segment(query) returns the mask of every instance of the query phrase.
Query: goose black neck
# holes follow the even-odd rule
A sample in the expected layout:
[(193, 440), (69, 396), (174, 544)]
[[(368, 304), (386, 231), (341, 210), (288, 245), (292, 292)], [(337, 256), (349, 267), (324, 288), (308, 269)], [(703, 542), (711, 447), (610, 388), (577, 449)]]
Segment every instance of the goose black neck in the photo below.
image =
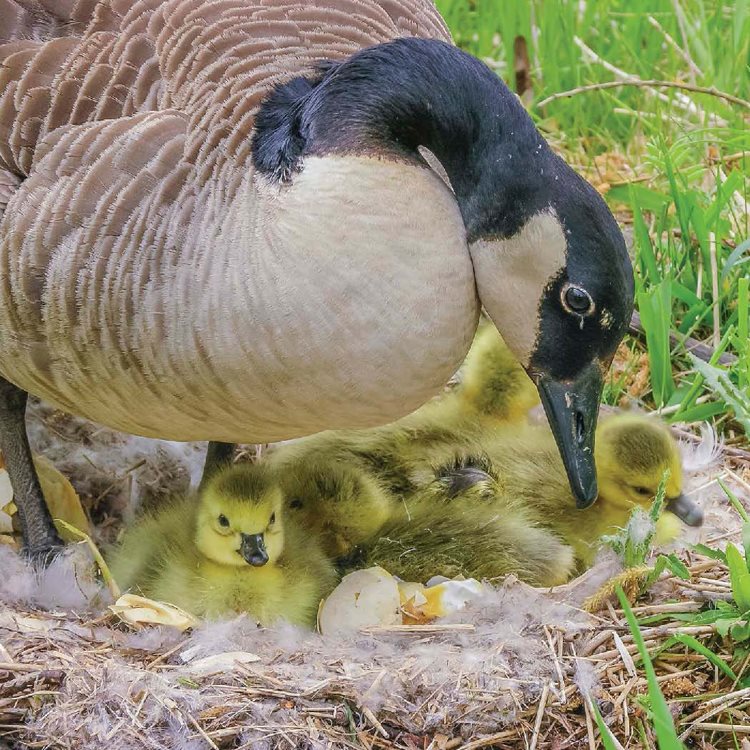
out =
[(435, 40), (405, 38), (362, 50), (344, 62), (324, 64), (317, 77), (296, 79), (274, 91), (264, 103), (257, 118), (253, 150), (255, 168), (279, 179), (291, 179), (306, 155), (359, 154), (420, 161), (419, 146), (432, 151), (446, 170), (461, 209), (470, 240), (479, 236), (510, 236), (518, 230), (530, 215), (543, 208), (548, 183), (559, 165), (515, 95), (510, 92), (497, 75), (477, 59), (448, 44)]

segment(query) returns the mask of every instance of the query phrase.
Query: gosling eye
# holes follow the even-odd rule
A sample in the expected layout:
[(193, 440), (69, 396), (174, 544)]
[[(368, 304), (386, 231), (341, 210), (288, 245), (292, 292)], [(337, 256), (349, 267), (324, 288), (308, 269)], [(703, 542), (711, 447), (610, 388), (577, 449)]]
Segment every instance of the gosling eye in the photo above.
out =
[(289, 507), (293, 509), (298, 509), (303, 507), (303, 503), (301, 499), (299, 498), (294, 498), (289, 502)]
[(230, 524), (228, 519), (224, 514), (220, 514), (218, 518), (218, 521), (219, 525), (225, 528), (228, 528)]
[(561, 301), (564, 308), (570, 313), (582, 317), (591, 315), (594, 310), (594, 303), (590, 294), (582, 287), (570, 284), (563, 287), (561, 295)]
[(649, 488), (641, 486), (637, 486), (639, 487), (634, 487), (634, 490), (640, 495), (646, 497), (646, 496), (650, 496), (654, 494)]
[(275, 512), (273, 512), (269, 520), (269, 527), (273, 525), (274, 524), (276, 519), (276, 515)]

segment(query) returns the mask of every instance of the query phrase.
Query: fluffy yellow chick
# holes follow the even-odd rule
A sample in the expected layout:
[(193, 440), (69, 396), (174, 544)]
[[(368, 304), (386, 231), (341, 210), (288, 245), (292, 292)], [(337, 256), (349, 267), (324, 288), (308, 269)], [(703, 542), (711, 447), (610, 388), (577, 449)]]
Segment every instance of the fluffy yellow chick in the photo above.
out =
[(199, 495), (197, 502), (191, 497), (181, 499), (142, 520), (126, 532), (121, 544), (111, 557), (112, 572), (121, 587), (134, 589), (146, 596), (174, 604), (198, 616), (213, 618), (246, 611), (265, 626), (281, 620), (310, 627), (314, 626), (319, 602), (335, 587), (337, 575), (317, 539), (286, 514), (281, 489), (269, 468), (261, 465), (243, 464), (219, 470)]
[(531, 408), (540, 403), (538, 392), (533, 382), (514, 357), (493, 325), (486, 325), (479, 330), (463, 367), (461, 384), (450, 397), (438, 401), (433, 408), (437, 410), (456, 408), (450, 401), (455, 403), (464, 416), (501, 424), (524, 423)]
[(279, 471), (290, 517), (298, 519), (297, 523), (317, 536), (327, 555), (334, 559), (347, 555), (363, 541), (377, 535), (391, 515), (395, 498), (373, 472), (365, 470), (353, 456), (348, 456), (348, 460), (337, 460), (320, 444), (318, 449), (305, 454), (293, 465)]
[[(634, 507), (650, 508), (665, 471), (670, 472), (666, 487), (667, 509), (657, 523), (657, 542), (663, 543), (678, 535), (681, 526), (677, 516), (692, 526), (703, 522), (699, 508), (682, 491), (682, 472), (677, 444), (666, 426), (651, 417), (621, 413), (602, 421), (597, 432), (596, 457), (600, 490), (598, 501), (589, 509), (578, 511), (552, 435), (545, 425), (501, 430), (492, 428), (476, 433), (482, 452), (466, 458), (464, 467), (446, 466), (439, 479), (425, 489), (408, 492), (380, 534), (364, 542), (346, 567), (378, 565), (407, 580), (424, 581), (432, 575), (492, 577), (513, 573), (531, 584), (546, 586), (561, 583), (592, 564), (601, 537), (625, 526)], [(496, 483), (489, 473), (503, 481)]]
[(677, 531), (671, 512), (690, 525), (702, 524), (702, 512), (682, 491), (682, 472), (677, 444), (666, 425), (649, 416), (623, 413), (602, 420), (597, 430), (596, 461), (599, 483), (599, 497), (593, 506), (585, 510), (575, 510), (575, 499), (570, 491), (562, 464), (556, 452), (554, 439), (547, 426), (529, 427), (522, 430), (497, 431), (487, 436), (483, 446), (493, 468), (504, 479), (506, 495), (524, 506), (540, 525), (549, 529), (574, 548), (579, 567), (587, 567), (593, 560), (600, 537), (626, 525), (634, 506), (650, 507), (665, 472), (670, 472), (666, 487), (666, 518), (661, 523), (660, 541), (665, 541)]
[(394, 512), (403, 507), (403, 498), (433, 482), (439, 469), (449, 464), (459, 464), (464, 457), (478, 455), (482, 447), (470, 437), (473, 432), (465, 429), (462, 417), (452, 420), (433, 419), (428, 409), (385, 427), (355, 431), (329, 431), (289, 444), (278, 446), (268, 457), (269, 464), (280, 479), (288, 505), (305, 525), (321, 535), (328, 553), (335, 556), (348, 554), (363, 542), (376, 536)]

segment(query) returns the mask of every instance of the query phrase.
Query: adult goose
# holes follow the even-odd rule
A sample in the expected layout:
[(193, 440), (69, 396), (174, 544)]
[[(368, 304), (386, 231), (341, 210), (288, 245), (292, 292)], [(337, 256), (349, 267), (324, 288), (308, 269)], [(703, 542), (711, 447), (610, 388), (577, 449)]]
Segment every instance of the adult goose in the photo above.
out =
[(0, 443), (15, 490), (27, 551), (43, 555), (58, 542), (31, 463), (23, 419), (27, 393), (122, 431), (177, 440), (273, 441), (336, 427), (363, 427), (396, 419), (419, 406), (443, 385), (468, 351), (482, 304), (539, 389), (579, 504), (590, 505), (597, 493), (592, 448), (602, 380), (631, 315), (633, 273), (617, 223), (594, 189), (551, 151), (515, 97), (486, 65), (451, 45), (449, 32), (429, 0), (0, 0)]

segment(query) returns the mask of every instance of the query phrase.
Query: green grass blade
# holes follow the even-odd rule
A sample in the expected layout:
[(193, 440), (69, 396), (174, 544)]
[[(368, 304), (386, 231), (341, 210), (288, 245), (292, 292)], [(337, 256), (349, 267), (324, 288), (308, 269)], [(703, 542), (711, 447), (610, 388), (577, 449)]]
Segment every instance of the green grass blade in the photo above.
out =
[(636, 193), (631, 185), (630, 200), (633, 213), (633, 224), (637, 250), (637, 256), (641, 264), (641, 273), (649, 279), (652, 284), (657, 285), (661, 279), (661, 274), (657, 264), (654, 248), (648, 231)]
[(702, 655), (728, 677), (733, 681), (737, 681), (737, 676), (728, 664), (720, 657), (714, 653), (691, 635), (682, 633), (677, 633), (672, 636), (673, 640), (685, 646)]
[(601, 715), (598, 707), (594, 701), (590, 700), (589, 702), (597, 725), (599, 729), (601, 739), (604, 746), (605, 750), (622, 750), (622, 745), (617, 741)]
[(637, 621), (622, 588), (617, 586), (617, 594), (621, 605), (625, 614), (630, 630), (639, 652), (646, 674), (653, 718), (654, 728), (657, 739), (659, 750), (684, 750), (684, 746), (678, 737), (674, 724), (673, 718), (657, 680), (656, 674)]
[(689, 355), (693, 366), (701, 375), (714, 393), (724, 400), (729, 408), (733, 411), (736, 419), (743, 427), (746, 433), (750, 434), (750, 396), (742, 391), (733, 384), (727, 371), (704, 362), (693, 355)]
[(645, 331), (650, 364), (652, 388), (655, 402), (659, 406), (665, 405), (675, 389), (672, 372), (671, 353), (669, 335), (671, 320), (671, 290), (669, 280), (664, 280), (650, 290), (639, 293), (637, 297), (642, 324)]
[[(741, 261), (742, 257), (750, 248), (750, 238), (749, 238), (739, 244), (726, 260), (722, 269), (720, 281), (724, 283), (735, 265)], [(740, 280), (747, 282), (747, 278)]]
[(735, 494), (724, 482), (721, 478), (717, 479), (719, 485), (726, 495), (730, 503), (741, 518), (745, 524), (750, 522), (750, 516), (740, 501)]
[(750, 575), (745, 560), (739, 551), (732, 543), (728, 543), (726, 549), (727, 564), (729, 569), (732, 595), (741, 613), (750, 612)]

